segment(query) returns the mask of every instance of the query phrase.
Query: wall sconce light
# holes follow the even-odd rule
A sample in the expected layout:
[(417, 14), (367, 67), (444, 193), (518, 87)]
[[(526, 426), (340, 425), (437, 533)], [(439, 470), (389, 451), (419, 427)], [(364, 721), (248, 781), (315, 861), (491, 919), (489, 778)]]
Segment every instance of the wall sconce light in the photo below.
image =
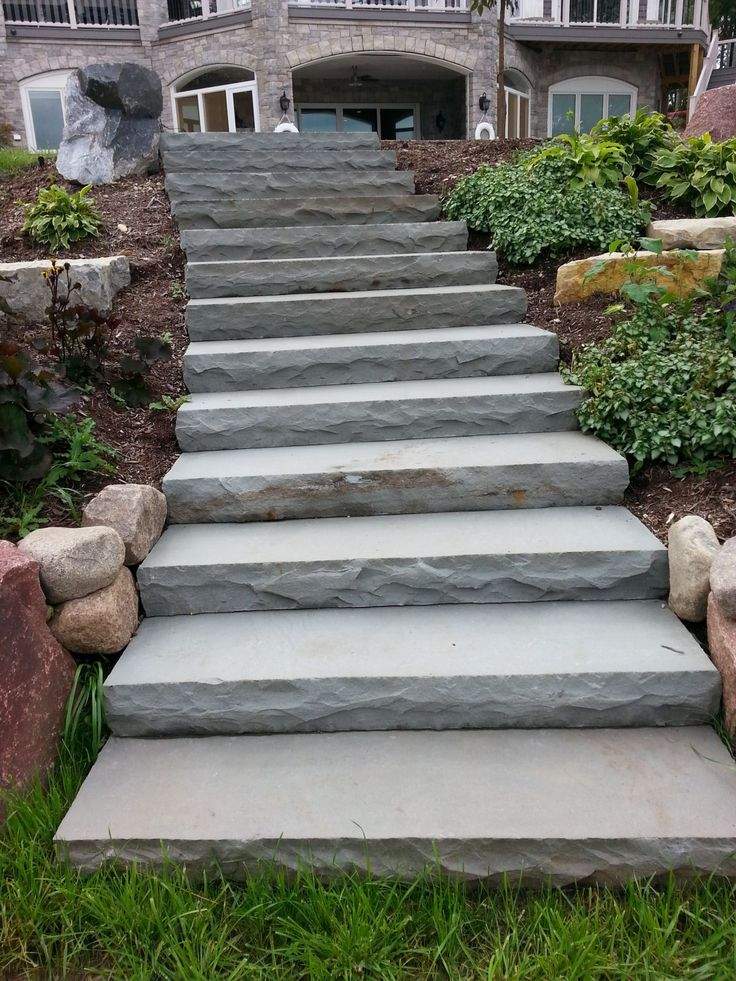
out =
[(480, 109), (484, 114), (487, 113), (491, 106), (490, 100), (486, 94), (485, 90), (479, 99), (478, 104)]
[(284, 89), (283, 93), (279, 100), (279, 104), (281, 109), (284, 113), (288, 112), (291, 102)]
[(446, 119), (441, 109), (437, 114), (435, 118), (435, 125), (438, 132), (441, 133), (443, 132), (446, 125)]

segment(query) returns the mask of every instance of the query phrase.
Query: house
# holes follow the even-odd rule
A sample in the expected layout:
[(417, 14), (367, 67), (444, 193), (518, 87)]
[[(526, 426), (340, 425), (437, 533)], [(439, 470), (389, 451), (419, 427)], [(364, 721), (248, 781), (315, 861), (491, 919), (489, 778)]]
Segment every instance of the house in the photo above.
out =
[[(378, 130), (384, 139), (472, 137), (486, 103), (491, 121), (495, 115), (495, 77), (498, 41), (496, 10), (479, 15), (469, 9), (469, 0), (2, 0), (0, 23), (0, 124), (9, 124), (15, 142), (39, 149), (57, 147), (63, 126), (63, 90), (70, 70), (92, 62), (130, 60), (152, 67), (160, 76), (165, 92), (164, 126), (182, 131), (271, 130), (283, 117), (285, 106), (302, 131)], [(710, 34), (707, 0), (518, 0), (505, 32), (508, 137), (543, 136), (578, 126), (585, 130), (601, 117), (635, 110), (639, 106), (676, 108), (693, 92)]]

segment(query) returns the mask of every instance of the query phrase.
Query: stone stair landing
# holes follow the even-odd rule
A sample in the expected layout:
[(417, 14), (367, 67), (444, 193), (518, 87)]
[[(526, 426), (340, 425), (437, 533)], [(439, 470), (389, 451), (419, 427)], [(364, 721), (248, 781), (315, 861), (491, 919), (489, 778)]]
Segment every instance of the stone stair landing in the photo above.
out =
[(268, 865), (291, 871), (306, 864), (325, 877), (356, 870), (410, 878), (429, 868), (494, 883), (509, 875), (525, 884), (612, 883), (664, 873), (736, 875), (736, 766), (708, 723), (719, 706), (721, 678), (698, 644), (666, 606), (667, 550), (621, 503), (628, 477), (627, 461), (596, 438), (578, 432), (576, 410), (583, 393), (557, 375), (557, 336), (525, 321), (524, 291), (497, 283), (493, 253), (468, 253), (465, 224), (440, 221), (437, 198), (412, 195), (412, 175), (398, 172), (374, 135), (166, 134), (162, 139), (167, 185), (189, 259), (185, 375), (192, 397), (178, 412), (177, 433), (183, 453), (164, 480), (171, 524), (137, 573), (146, 620), (104, 684), (112, 735), (55, 836), (60, 856), (86, 872), (111, 859), (160, 867), (165, 860), (237, 878)]

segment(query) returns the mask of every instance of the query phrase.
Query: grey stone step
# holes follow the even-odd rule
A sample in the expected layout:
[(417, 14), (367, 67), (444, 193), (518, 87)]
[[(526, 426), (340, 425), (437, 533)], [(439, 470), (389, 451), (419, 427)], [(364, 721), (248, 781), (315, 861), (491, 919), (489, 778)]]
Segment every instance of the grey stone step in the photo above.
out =
[(362, 173), (369, 170), (394, 170), (396, 166), (396, 152), (383, 150), (378, 147), (353, 147), (334, 149), (311, 146), (284, 147), (279, 145), (275, 146), (247, 148), (224, 146), (213, 152), (200, 148), (177, 148), (163, 151), (164, 170), (171, 174), (184, 171), (254, 172), (263, 171), (272, 172), (295, 171), (307, 172), (332, 171), (338, 168), (347, 173), (352, 172), (358, 182)]
[(668, 577), (666, 548), (629, 512), (620, 507), (570, 508), (313, 519), (278, 522), (170, 526), (138, 570), (138, 585), (147, 616), (288, 609), (391, 606), (572, 600), (654, 599), (665, 595)]
[(377, 254), (461, 251), (467, 247), (468, 234), (465, 222), (438, 222), (410, 222), (390, 224), (289, 227), (282, 228), (196, 229), (185, 230), (181, 236), (181, 244), (191, 262), (202, 262), (223, 260), (284, 259), (302, 257), (368, 255)]
[(583, 395), (578, 387), (565, 385), (558, 374), (530, 375), (442, 379), (236, 392), (194, 394), (177, 414), (176, 433), (180, 447), (184, 452), (383, 440), (558, 431), (578, 428), (575, 411)]
[(318, 517), (614, 504), (620, 502), (629, 480), (626, 460), (596, 438), (577, 432), (405, 440), (193, 453), (182, 454), (164, 479), (163, 486), (168, 502), (171, 523), (233, 522)]
[(275, 198), (243, 198), (231, 203), (219, 205), (211, 201), (182, 201), (177, 204), (176, 219), (180, 229), (206, 228), (211, 229), (310, 226), (433, 221), (440, 217), (439, 199), (433, 195), (400, 194), (396, 195), (356, 193), (352, 195)]
[(208, 262), (188, 262), (186, 269), (186, 285), (190, 297), (211, 299), (254, 296), (281, 296), (300, 293), (348, 292), (416, 288), (426, 288), (495, 283), (498, 267), (495, 252), (451, 252), (377, 255)]
[(149, 736), (331, 732), (351, 730), (576, 727), (687, 725), (707, 722), (719, 711), (721, 687), (719, 673), (685, 626), (659, 601), (510, 604), (220, 614), (146, 619), (105, 682), (106, 719), (113, 733), (124, 737)]
[(526, 293), (520, 288), (501, 285), (473, 285), (313, 294), (190, 300), (186, 310), (186, 322), (191, 341), (223, 340), (327, 334), (443, 328), (521, 322), (526, 311)]
[(299, 152), (305, 148), (334, 149), (339, 151), (364, 147), (373, 149), (381, 144), (377, 133), (315, 133), (303, 134), (263, 132), (257, 133), (181, 133), (163, 132), (161, 136), (161, 151), (180, 149), (199, 151), (210, 153), (226, 149), (247, 152), (253, 149), (288, 149), (292, 152)]
[(558, 363), (558, 336), (527, 324), (503, 324), (476, 327), (437, 328), (432, 330), (388, 331), (360, 334), (318, 335), (233, 341), (203, 341), (190, 344), (184, 356), (184, 381), (191, 393), (352, 384), (356, 383), (515, 374), (553, 371)]
[[(309, 172), (285, 170), (276, 172), (174, 172), (166, 176), (165, 186), (176, 212), (179, 203), (194, 199), (200, 201), (213, 201), (220, 204), (235, 203), (241, 198), (285, 196), (313, 196), (351, 193), (355, 191), (356, 177), (351, 173), (345, 174), (342, 170)], [(414, 193), (414, 175), (407, 171), (365, 171), (359, 180), (362, 193), (376, 195)]]
[(342, 871), (412, 878), (438, 868), (461, 879), (520, 880), (531, 887), (595, 881), (605, 885), (663, 873), (736, 875), (736, 766), (715, 732), (706, 726), (674, 728), (388, 732), (160, 739), (110, 739), (55, 836), (60, 856), (88, 873), (111, 859), (161, 867), (168, 859), (185, 865), (192, 876), (206, 871), (238, 879), (273, 863), (290, 872), (306, 866), (328, 877)]

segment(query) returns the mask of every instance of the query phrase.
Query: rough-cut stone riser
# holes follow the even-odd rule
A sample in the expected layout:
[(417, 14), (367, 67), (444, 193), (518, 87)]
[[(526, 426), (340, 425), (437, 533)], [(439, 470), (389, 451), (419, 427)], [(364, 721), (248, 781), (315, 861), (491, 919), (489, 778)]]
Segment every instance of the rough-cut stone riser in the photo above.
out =
[(577, 600), (655, 599), (663, 596), (667, 588), (667, 552), (641, 550), (608, 552), (424, 557), (370, 560), (363, 559), (252, 565), (200, 565), (192, 567), (140, 567), (138, 577), (142, 602), (147, 616), (263, 610), (420, 605)]
[(254, 149), (246, 153), (237, 148), (233, 150), (223, 149), (212, 154), (197, 150), (168, 150), (163, 153), (164, 165), (167, 173), (213, 171), (226, 172), (331, 171), (338, 167), (345, 172), (354, 172), (357, 179), (363, 170), (394, 170), (396, 165), (396, 152), (369, 148), (347, 149), (337, 152), (328, 150), (312, 149), (296, 152), (292, 149)]
[(176, 218), (180, 228), (227, 229), (273, 227), (299, 227), (350, 224), (372, 224), (425, 221), (430, 222), (440, 217), (439, 199), (432, 195), (363, 195), (350, 197), (333, 195), (328, 197), (257, 198), (245, 199), (223, 207), (207, 201), (180, 203), (176, 210)]
[(190, 261), (206, 261), (272, 259), (322, 256), (383, 255), (404, 253), (460, 251), (467, 247), (467, 230), (464, 222), (426, 222), (348, 226), (310, 226), (302, 227), (218, 230), (187, 230), (181, 234), (181, 243)]
[(620, 673), (414, 678), (410, 677), (298, 679), (207, 683), (148, 684), (133, 686), (112, 685), (105, 689), (106, 719), (113, 733), (122, 737), (189, 735), (294, 733), (422, 729), (579, 728), (707, 724), (720, 707), (720, 685), (711, 671), (668, 673)]
[(498, 268), (495, 254), (486, 252), (445, 252), (437, 254), (400, 254), (330, 258), (303, 258), (251, 261), (188, 263), (186, 271), (186, 285), (190, 297), (209, 299), (306, 293), (341, 292), (453, 286), (495, 283)]
[(187, 304), (186, 318), (190, 339), (196, 341), (298, 336), (313, 334), (359, 333), (369, 331), (425, 329), (523, 322), (526, 309), (526, 295), (522, 289), (500, 286), (489, 290), (469, 288), (458, 292), (388, 294), (381, 292), (354, 297), (349, 294), (337, 294), (312, 298), (226, 304), (210, 301)]
[(303, 474), (287, 477), (244, 477), (175, 479), (163, 478), (171, 523), (243, 522), (315, 517), (332, 517), (475, 510), (492, 510), (565, 506), (619, 504), (628, 483), (628, 470), (625, 460), (607, 463), (583, 464), (567, 461), (554, 465), (533, 464), (504, 467), (459, 467), (452, 470), (416, 470), (381, 472)]
[(277, 352), (202, 354), (186, 354), (184, 360), (184, 383), (191, 393), (205, 393), (324, 386), (375, 382), (543, 373), (554, 370), (558, 354), (557, 336), (541, 334), (537, 337), (515, 337), (497, 340), (425, 343), (420, 345), (399, 344), (361, 348), (357, 338), (355, 347)]
[(580, 401), (580, 391), (572, 387), (568, 390), (507, 395), (431, 398), (360, 402), (225, 408), (198, 407), (196, 403), (188, 403), (177, 413), (176, 434), (183, 452), (313, 444), (342, 443), (438, 437), (562, 431), (577, 429), (575, 410)]
[(161, 137), (161, 146), (163, 151), (188, 150), (203, 153), (216, 153), (229, 149), (243, 153), (248, 153), (255, 149), (278, 150), (287, 150), (297, 153), (306, 148), (315, 148), (321, 150), (333, 149), (342, 152), (353, 149), (362, 148), (377, 149), (380, 145), (378, 135), (374, 133), (305, 134), (273, 133), (266, 132), (241, 134), (223, 133), (199, 133), (193, 134), (164, 132)]
[[(205, 172), (199, 173), (191, 172), (175, 173), (167, 176), (165, 186), (175, 211), (180, 204), (195, 200), (217, 202), (222, 205), (234, 203), (241, 198), (288, 196), (325, 196), (355, 192), (356, 176), (337, 171), (331, 172), (324, 171), (304, 173), (300, 171), (266, 172)], [(377, 195), (388, 194), (410, 194), (414, 192), (414, 177), (409, 171), (376, 171), (365, 171), (360, 180), (361, 191), (365, 194)]]

